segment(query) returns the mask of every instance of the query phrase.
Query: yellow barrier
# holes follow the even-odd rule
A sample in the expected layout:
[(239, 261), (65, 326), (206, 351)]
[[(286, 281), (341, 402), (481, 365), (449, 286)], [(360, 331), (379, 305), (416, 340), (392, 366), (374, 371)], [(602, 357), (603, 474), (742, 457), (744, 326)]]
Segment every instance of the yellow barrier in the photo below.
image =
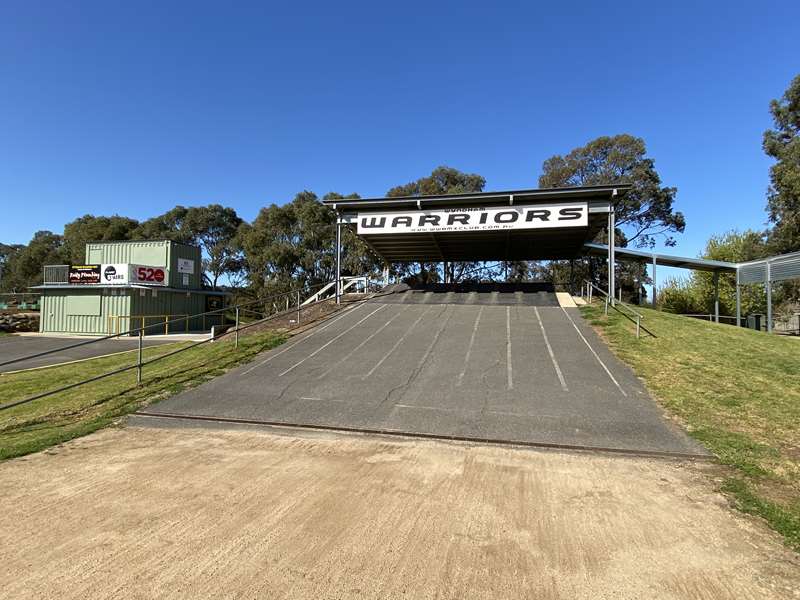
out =
[[(177, 315), (109, 315), (107, 324), (108, 334), (117, 334), (123, 331), (120, 326), (121, 320), (127, 320), (131, 322), (139, 319), (141, 328), (144, 330), (142, 335), (146, 335), (145, 325), (147, 319), (164, 319), (164, 333), (166, 336), (169, 332), (170, 320), (184, 318), (184, 324), (185, 332), (189, 333), (189, 314), (179, 314)], [(147, 329), (154, 327), (159, 324), (147, 325)], [(132, 324), (127, 328), (129, 329), (134, 326)]]

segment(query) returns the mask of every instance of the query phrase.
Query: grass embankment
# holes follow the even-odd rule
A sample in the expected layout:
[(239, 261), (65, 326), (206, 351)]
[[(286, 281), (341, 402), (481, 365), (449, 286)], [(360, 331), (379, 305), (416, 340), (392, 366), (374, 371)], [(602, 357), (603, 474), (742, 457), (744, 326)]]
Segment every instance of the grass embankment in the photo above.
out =
[(634, 325), (613, 310), (605, 318), (602, 305), (582, 308), (589, 321), (598, 328), (616, 354), (633, 368), (667, 410), (682, 420), (691, 435), (700, 441), (729, 468), (721, 489), (731, 495), (740, 509), (765, 518), (773, 528), (780, 532), (794, 549), (800, 550), (800, 340), (773, 336), (727, 325), (721, 325), (642, 308), (646, 326), (657, 335), (656, 339), (643, 335), (638, 341), (634, 334)]
[[(263, 332), (240, 337), (239, 350), (234, 350), (233, 340), (226, 339), (201, 345), (144, 367), (142, 385), (137, 386), (135, 369), (0, 412), (0, 460), (35, 452), (79, 436), (85, 435), (112, 423), (118, 418), (148, 404), (202, 383), (238, 365), (249, 361), (258, 353), (280, 344), (286, 338), (275, 333)], [(136, 362), (136, 352), (95, 359), (75, 364), (10, 374), (0, 375), (0, 403), (5, 404), (123, 367)], [(150, 347), (144, 350), (145, 360), (171, 352), (188, 343)]]

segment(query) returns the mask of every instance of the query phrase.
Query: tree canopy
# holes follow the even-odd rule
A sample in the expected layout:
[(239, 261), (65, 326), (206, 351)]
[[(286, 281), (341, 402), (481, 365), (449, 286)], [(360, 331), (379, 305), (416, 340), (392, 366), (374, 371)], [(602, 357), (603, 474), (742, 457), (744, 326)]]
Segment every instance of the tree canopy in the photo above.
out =
[(85, 246), (88, 241), (118, 241), (130, 239), (131, 235), (139, 226), (139, 222), (134, 219), (117, 215), (109, 217), (103, 216), (95, 216), (87, 214), (65, 225), (63, 235), (64, 255), (69, 263), (79, 264), (85, 261)]
[[(281, 293), (298, 286), (310, 287), (331, 281), (335, 276), (334, 240), (335, 236), (335, 213), (320, 202), (317, 195), (309, 191), (303, 191), (295, 196), (292, 202), (282, 205), (275, 204), (262, 208), (252, 224), (245, 224), (240, 228), (238, 242), (244, 253), (244, 264), (249, 282), (257, 292), (264, 296)], [(375, 274), (379, 266), (378, 261), (360, 238), (348, 228), (343, 228), (342, 247), (342, 275)], [(345, 196), (335, 193), (326, 194), (325, 199), (346, 198), (359, 198), (356, 194)]]
[(769, 219), (774, 225), (769, 235), (770, 249), (776, 253), (785, 253), (800, 250), (800, 74), (794, 78), (781, 98), (770, 102), (770, 109), (775, 127), (765, 132), (763, 138), (763, 148), (767, 155), (777, 161), (770, 169), (770, 185), (768, 191), (768, 208)]
[(180, 243), (198, 245), (201, 249), (203, 257), (204, 278), (207, 284), (216, 288), (220, 277), (224, 275), (235, 277), (243, 268), (243, 261), (240, 250), (235, 243), (239, 228), (243, 222), (234, 209), (217, 204), (211, 204), (206, 206), (186, 207), (179, 205), (163, 214), (142, 222), (130, 235), (132, 239), (168, 239)]
[[(486, 181), (482, 176), (463, 172), (451, 167), (439, 166), (433, 170), (430, 175), (422, 177), (414, 181), (388, 189), (386, 196), (391, 197), (430, 195), (451, 195), (483, 191)], [(434, 283), (440, 280), (437, 263), (395, 263), (392, 267), (393, 274), (397, 277), (410, 281), (421, 283)], [(460, 281), (465, 279), (474, 278), (487, 269), (484, 264), (476, 262), (454, 262), (449, 265), (451, 281)]]
[(653, 159), (648, 157), (643, 139), (626, 134), (603, 136), (571, 151), (566, 156), (556, 155), (544, 161), (538, 187), (544, 188), (599, 185), (618, 183), (629, 183), (633, 187), (628, 193), (619, 197), (615, 203), (616, 224), (623, 234), (617, 241), (618, 245), (632, 244), (641, 247), (653, 247), (659, 238), (668, 246), (676, 245), (672, 234), (684, 232), (685, 220), (683, 214), (674, 210), (674, 204), (677, 188), (663, 186)]
[(62, 236), (49, 231), (37, 231), (27, 246), (4, 246), (6, 252), (2, 267), (2, 280), (0, 280), (0, 287), (5, 291), (25, 292), (28, 287), (41, 284), (43, 280), (43, 273), (42, 266), (48, 264), (61, 264), (65, 262)]

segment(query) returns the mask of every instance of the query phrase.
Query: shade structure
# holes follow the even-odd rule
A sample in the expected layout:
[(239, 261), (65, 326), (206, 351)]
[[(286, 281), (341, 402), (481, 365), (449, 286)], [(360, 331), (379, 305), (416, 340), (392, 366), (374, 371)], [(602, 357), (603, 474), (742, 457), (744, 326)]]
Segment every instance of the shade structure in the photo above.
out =
[(354, 227), (361, 238), (386, 262), (419, 261), (468, 261), (565, 259), (580, 256), (584, 245), (594, 239), (598, 232), (608, 225), (609, 214), (615, 201), (629, 190), (628, 184), (600, 186), (525, 190), (450, 195), (332, 200), (324, 201), (337, 212), (340, 224)]

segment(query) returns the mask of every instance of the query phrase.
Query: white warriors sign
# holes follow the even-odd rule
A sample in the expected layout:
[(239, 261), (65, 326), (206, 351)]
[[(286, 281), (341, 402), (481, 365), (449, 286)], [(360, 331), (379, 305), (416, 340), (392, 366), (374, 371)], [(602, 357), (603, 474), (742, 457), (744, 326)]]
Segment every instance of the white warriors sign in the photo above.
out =
[(358, 212), (357, 229), (358, 234), (439, 233), (473, 231), (494, 231), (588, 226), (588, 206), (585, 202), (506, 206), (450, 208), (435, 210)]

